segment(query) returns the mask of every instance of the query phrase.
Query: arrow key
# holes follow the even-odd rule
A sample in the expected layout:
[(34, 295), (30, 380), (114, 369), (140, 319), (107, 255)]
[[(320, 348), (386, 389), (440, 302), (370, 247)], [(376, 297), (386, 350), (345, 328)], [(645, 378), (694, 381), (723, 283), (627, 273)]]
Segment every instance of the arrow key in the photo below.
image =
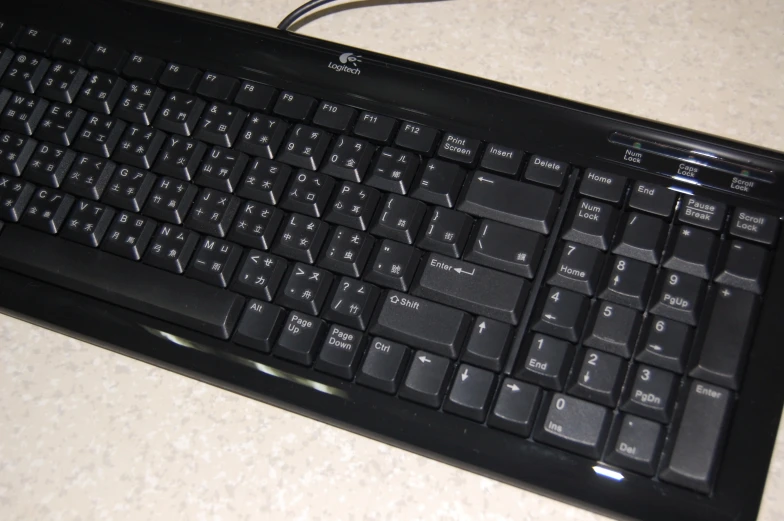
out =
[(553, 335), (571, 342), (576, 343), (579, 339), (588, 310), (588, 300), (582, 295), (555, 287), (551, 287), (547, 297), (541, 309), (541, 314), (532, 329), (536, 331)]
[(541, 398), (541, 390), (536, 386), (509, 378), (506, 378), (500, 388), (496, 402), (488, 421), (488, 425), (525, 437), (529, 436), (533, 426), (534, 420)]
[(429, 354), (424, 351), (416, 351), (411, 366), (400, 391), (400, 397), (420, 403), (435, 408), (439, 407), (443, 399), (450, 370), (450, 362), (447, 358)]
[(517, 367), (514, 372), (514, 376), (530, 382), (550, 389), (559, 390), (563, 389), (570, 368), (574, 350), (573, 346), (567, 342), (540, 334), (534, 334), (530, 341), (526, 357), (518, 359)]
[(584, 349), (582, 353), (582, 361), (575, 366), (580, 367), (579, 372), (573, 373), (573, 380), (569, 388), (568, 393), (609, 407), (614, 408), (619, 398), (625, 372), (625, 363), (620, 357), (592, 349)]
[(506, 351), (511, 329), (509, 325), (493, 320), (479, 317), (475, 322), (463, 355), (463, 361), (497, 372), (500, 371), (505, 358)]
[(493, 373), (464, 364), (461, 364), (455, 376), (454, 382), (444, 407), (445, 411), (477, 421), (483, 422), (487, 414), (492, 390), (494, 386), (495, 377)]
[(643, 328), (644, 334), (636, 359), (640, 362), (649, 364), (681, 374), (683, 373), (692, 338), (692, 328), (682, 323), (665, 318), (649, 315), (646, 326)]

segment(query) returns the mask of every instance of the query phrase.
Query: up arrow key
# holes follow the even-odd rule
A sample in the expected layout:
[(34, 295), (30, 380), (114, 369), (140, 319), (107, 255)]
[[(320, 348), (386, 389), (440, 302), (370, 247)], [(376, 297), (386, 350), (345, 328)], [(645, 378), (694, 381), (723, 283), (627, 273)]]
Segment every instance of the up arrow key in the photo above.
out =
[(486, 322), (484, 321), (480, 323), (478, 327), (479, 331), (479, 335), (483, 333), (485, 328), (486, 328)]

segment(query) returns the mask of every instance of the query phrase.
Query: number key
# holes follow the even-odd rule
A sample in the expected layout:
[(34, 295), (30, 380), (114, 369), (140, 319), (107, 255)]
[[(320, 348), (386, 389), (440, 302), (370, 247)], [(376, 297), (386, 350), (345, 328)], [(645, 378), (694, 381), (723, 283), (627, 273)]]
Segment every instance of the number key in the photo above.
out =
[(627, 358), (631, 357), (638, 334), (641, 319), (639, 313), (629, 308), (612, 303), (600, 302), (595, 306), (588, 334), (583, 343), (587, 346), (592, 347)]
[(576, 343), (579, 339), (588, 310), (588, 300), (583, 296), (573, 292), (555, 287), (551, 287), (542, 307), (539, 318), (532, 328), (536, 331), (548, 334)]
[(361, 182), (370, 163), (375, 148), (367, 142), (354, 138), (344, 136), (340, 136), (333, 146), (326, 163), (321, 169), (323, 172), (342, 179), (350, 181)]
[(28, 52), (18, 52), (13, 59), (6, 70), (4, 75), (0, 81), (0, 85), (7, 87), (13, 90), (29, 93), (34, 93), (44, 76), (50, 64), (49, 60)]
[(653, 281), (654, 270), (649, 264), (636, 260), (623, 257), (614, 257), (612, 267), (603, 289), (599, 295), (602, 299), (618, 303), (641, 311), (645, 309)]
[(42, 96), (55, 101), (60, 101), (69, 104), (73, 102), (88, 74), (87, 70), (79, 66), (58, 61), (52, 64), (38, 89), (37, 93)]
[(95, 72), (89, 76), (84, 83), (76, 100), (76, 104), (89, 111), (98, 112), (105, 114), (110, 114), (122, 94), (126, 84), (125, 80), (116, 76), (102, 72)]
[(692, 328), (684, 324), (665, 318), (649, 315), (637, 355), (636, 359), (641, 362), (681, 374), (684, 372), (686, 362), (692, 338)]
[(137, 81), (132, 81), (125, 90), (114, 112), (114, 115), (121, 118), (132, 122), (146, 125), (150, 125), (156, 112), (164, 98), (165, 94), (163, 90), (156, 86)]
[(156, 117), (153, 124), (158, 128), (165, 131), (186, 136), (190, 136), (194, 130), (205, 106), (205, 102), (194, 96), (178, 92), (173, 92), (166, 99), (160, 111)]
[(676, 390), (678, 381), (674, 374), (663, 370), (640, 364), (630, 375), (631, 380), (628, 384), (621, 410), (648, 418), (663, 423), (669, 422), (676, 395)]
[(226, 147), (231, 147), (238, 135), (244, 121), (248, 113), (241, 109), (221, 103), (212, 103), (203, 114), (201, 119), (196, 129), (195, 136), (199, 139), (215, 145), (220, 145)]
[(662, 270), (659, 275), (650, 311), (654, 314), (680, 321), (693, 326), (696, 326), (705, 290), (705, 281), (697, 277), (668, 270)]
[(573, 373), (571, 385), (569, 387), (569, 394), (584, 398), (608, 407), (614, 408), (619, 398), (626, 368), (626, 362), (619, 357), (604, 352), (585, 348), (582, 352), (582, 361), (575, 366), (580, 370)]
[(580, 244), (566, 242), (562, 247), (559, 261), (552, 266), (548, 284), (569, 289), (590, 296), (595, 293), (603, 261), (603, 254), (597, 249)]
[(295, 167), (304, 168), (310, 170), (316, 170), (324, 156), (331, 137), (328, 133), (320, 129), (300, 124), (298, 124), (289, 135), (288, 139), (282, 151), (279, 155), (278, 160), (289, 164)]

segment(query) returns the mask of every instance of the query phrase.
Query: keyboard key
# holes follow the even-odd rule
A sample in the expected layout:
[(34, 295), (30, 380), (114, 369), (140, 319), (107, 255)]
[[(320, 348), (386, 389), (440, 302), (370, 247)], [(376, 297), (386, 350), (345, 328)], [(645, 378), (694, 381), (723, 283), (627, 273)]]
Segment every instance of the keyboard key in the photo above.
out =
[(20, 218), (28, 202), (31, 198), (35, 189), (34, 185), (20, 179), (4, 175), (0, 175), (0, 221), (11, 222), (17, 222)]
[(41, 29), (31, 27), (27, 27), (18, 34), (15, 43), (18, 48), (45, 54), (55, 39), (55, 34)]
[(125, 129), (126, 123), (113, 117), (97, 113), (89, 113), (86, 118), (81, 130), (78, 135), (73, 145), (74, 148), (84, 152), (106, 158), (110, 158)]
[(457, 197), (465, 177), (465, 171), (458, 165), (437, 159), (430, 159), (425, 167), (419, 180), (411, 193), (411, 197), (427, 202), (451, 208), (456, 204)]
[(0, 265), (42, 280), (58, 284), (69, 289), (95, 297), (202, 333), (223, 339), (228, 338), (242, 310), (244, 299), (234, 294), (191, 279), (173, 276), (158, 269), (126, 260), (114, 255), (67, 241), (55, 241), (43, 234), (20, 226), (4, 229), (0, 237)]
[(327, 236), (329, 226), (320, 220), (298, 214), (291, 214), (286, 221), (283, 229), (272, 248), (273, 252), (291, 259), (310, 264), (315, 263), (316, 259)]
[(395, 126), (396, 121), (392, 118), (375, 114), (365, 111), (363, 111), (359, 116), (354, 129), (354, 134), (379, 142), (386, 142), (388, 141)]
[(269, 353), (281, 327), (285, 316), (284, 310), (278, 306), (254, 299), (250, 299), (247, 303), (238, 324), (237, 329), (232, 339), (237, 344), (265, 353)]
[(663, 440), (662, 433), (662, 427), (658, 423), (635, 416), (627, 414), (618, 418), (611, 434), (607, 452), (604, 459), (610, 464), (648, 476), (653, 476), (656, 471), (661, 445)]
[(74, 201), (74, 197), (57, 190), (49, 188), (38, 188), (32, 197), (20, 222), (25, 225), (51, 234), (55, 234), (59, 232)]
[(407, 291), (412, 281), (418, 267), (421, 252), (413, 247), (389, 240), (383, 240), (377, 247), (369, 263), (369, 267), (365, 275), (365, 280), (386, 287), (403, 291)]
[(6, 68), (5, 73), (0, 81), (0, 85), (15, 91), (23, 92), (32, 94), (36, 91), (50, 65), (50, 61), (36, 54), (24, 51), (16, 54)]
[(227, 287), (242, 254), (241, 247), (223, 240), (205, 237), (196, 251), (191, 264), (187, 271), (188, 276), (222, 288)]
[(173, 135), (166, 139), (163, 145), (163, 148), (152, 168), (154, 172), (165, 175), (188, 181), (192, 179), (195, 175), (198, 167), (207, 149), (204, 143), (177, 135)]
[(403, 122), (400, 126), (395, 140), (395, 144), (404, 148), (408, 148), (422, 153), (428, 155), (432, 152), (437, 134), (437, 130), (433, 128), (410, 122)]
[(617, 212), (609, 205), (588, 199), (581, 199), (570, 215), (566, 230), (563, 234), (563, 239), (579, 243), (606, 251), (608, 250), (614, 232), (617, 219)]
[(328, 294), (334, 276), (325, 270), (297, 262), (291, 269), (281, 292), (277, 298), (277, 302), (281, 305), (314, 315), (319, 314)]
[(75, 152), (67, 148), (47, 143), (40, 143), (36, 148), (24, 171), (24, 177), (30, 181), (52, 187), (59, 187), (70, 168), (76, 156)]
[(758, 294), (763, 294), (770, 260), (767, 251), (762, 247), (741, 241), (731, 241), (724, 250), (718, 264), (719, 266), (718, 273), (715, 278), (716, 282)]
[(122, 70), (122, 74), (127, 77), (141, 80), (150, 83), (155, 83), (160, 75), (164, 66), (163, 60), (144, 55), (137, 53), (132, 53), (126, 63)]
[(140, 260), (156, 228), (156, 224), (152, 219), (127, 212), (121, 212), (114, 220), (107, 232), (101, 247), (106, 251), (136, 261)]
[(209, 72), (205, 72), (202, 77), (196, 90), (197, 95), (218, 101), (225, 102), (229, 102), (238, 90), (239, 84), (238, 80), (227, 76)]
[(327, 175), (302, 169), (298, 169), (292, 177), (281, 201), (280, 207), (285, 210), (319, 218), (323, 216), (328, 201), (335, 183), (334, 179)]
[(155, 185), (144, 208), (143, 213), (156, 219), (179, 224), (183, 222), (192, 202), (196, 196), (198, 189), (192, 184), (182, 181), (166, 177), (161, 177)]
[(583, 400), (558, 393), (546, 397), (543, 404), (547, 411), (537, 424), (534, 436), (536, 440), (551, 445), (594, 459), (600, 458), (612, 416), (606, 408)]
[(9, 23), (5, 21), (0, 21), (0, 43), (13, 46), (16, 39), (21, 32), (22, 28), (14, 24)]
[(236, 149), (261, 158), (271, 159), (275, 157), (281, 144), (284, 140), (288, 125), (281, 119), (263, 115), (254, 112), (248, 117), (242, 130), (239, 135), (239, 139), (235, 146)]
[(512, 180), (492, 174), (481, 172), (472, 173), (468, 187), (457, 206), (460, 210), (479, 217), (484, 217), (548, 235), (550, 231), (558, 208), (558, 198), (552, 190)]
[(701, 329), (698, 333), (697, 347), (699, 351), (696, 364), (689, 373), (692, 377), (710, 382), (732, 390), (738, 390), (745, 365), (746, 353), (754, 333), (759, 303), (758, 297), (752, 293), (722, 286), (714, 286), (707, 300), (708, 304), (706, 315), (702, 320)]
[(89, 41), (65, 35), (57, 38), (52, 49), (51, 54), (54, 59), (62, 60), (75, 63), (83, 64), (86, 60), (93, 47)]
[(680, 222), (713, 230), (718, 231), (723, 227), (724, 219), (726, 212), (726, 204), (715, 202), (711, 200), (690, 196), (686, 196), (681, 203), (678, 214), (678, 218)]
[(731, 394), (724, 389), (698, 381), (691, 381), (683, 414), (673, 432), (671, 446), (666, 449), (659, 477), (664, 481), (686, 487), (707, 494), (711, 490), (720, 452), (723, 446), (724, 433), (730, 418), (730, 410), (733, 402)]
[(536, 233), (486, 219), (482, 219), (472, 232), (468, 248), (464, 256), (465, 260), (473, 262), (531, 279), (535, 276), (544, 248), (545, 240), (541, 235)]
[(448, 382), (448, 378), (451, 371), (451, 365), (449, 359), (430, 354), (424, 351), (418, 351), (414, 353), (409, 370), (399, 394), (401, 398), (411, 400), (433, 408), (438, 408), (442, 401)]
[(360, 277), (373, 249), (373, 239), (367, 234), (349, 229), (341, 226), (336, 228), (318, 264), (325, 268), (338, 273), (355, 277)]
[(549, 284), (581, 293), (587, 296), (591, 296), (596, 292), (604, 256), (599, 250), (579, 244), (566, 242), (562, 244), (558, 262), (554, 263), (551, 268), (548, 280)]
[(190, 136), (195, 130), (206, 104), (203, 100), (193, 96), (177, 92), (172, 92), (165, 100), (153, 123), (154, 126), (167, 132), (179, 134), (185, 136)]
[(83, 83), (88, 76), (88, 72), (84, 68), (59, 61), (52, 64), (37, 91), (39, 95), (52, 100), (71, 104), (75, 99)]
[(513, 374), (517, 378), (554, 390), (563, 390), (574, 354), (574, 347), (567, 342), (540, 334), (534, 334), (529, 341), (525, 357), (520, 357), (516, 368)]
[(34, 136), (38, 139), (61, 145), (68, 146), (72, 144), (86, 116), (86, 112), (84, 110), (59, 103), (52, 103), (48, 108), (37, 128)]
[(320, 164), (326, 152), (331, 136), (321, 129), (300, 124), (295, 127), (290, 134), (281, 152), (277, 158), (278, 160), (296, 167), (303, 168), (310, 170), (316, 170)]
[(316, 100), (312, 97), (294, 93), (289, 91), (284, 91), (280, 93), (273, 109), (273, 113), (287, 118), (302, 121), (307, 120), (316, 105)]
[(168, 224), (162, 224), (158, 229), (144, 258), (144, 263), (179, 274), (184, 272), (193, 253), (198, 243), (199, 238), (197, 234), (186, 229)]
[(43, 115), (48, 105), (48, 101), (33, 95), (21, 94), (14, 94), (8, 101), (5, 108), (0, 115), (0, 127), (21, 134), (28, 135), (32, 135)]
[(248, 162), (248, 157), (246, 154), (220, 146), (213, 146), (205, 155), (194, 182), (199, 185), (212, 188), (230, 193), (234, 192), (236, 188)]
[(473, 221), (468, 215), (449, 209), (435, 207), (429, 210), (428, 223), (423, 234), (417, 242), (417, 246), (422, 249), (436, 252), (456, 258), (460, 258), (472, 226)]
[(328, 209), (324, 220), (329, 222), (346, 226), (359, 230), (367, 230), (380, 198), (379, 192), (375, 189), (349, 182), (343, 182), (337, 190), (337, 194), (332, 204)]
[(401, 382), (406, 363), (410, 355), (410, 349), (403, 345), (377, 337), (373, 337), (369, 344), (368, 352), (357, 376), (357, 383), (391, 394), (395, 393)]
[(0, 135), (0, 172), (18, 177), (24, 170), (37, 145), (37, 141), (33, 139), (10, 132), (2, 132)]
[(586, 337), (582, 343), (587, 346), (596, 348), (629, 359), (632, 355), (639, 332), (641, 316), (638, 312), (626, 307), (612, 303), (600, 302), (594, 308)]
[(558, 337), (575, 343), (579, 340), (588, 310), (589, 303), (585, 297), (576, 293), (558, 288), (552, 287), (549, 291), (537, 320), (533, 326), (533, 330)]
[(693, 326), (697, 324), (705, 289), (705, 281), (696, 277), (667, 270), (661, 270), (654, 292), (650, 311), (654, 314), (680, 321)]
[(111, 222), (115, 212), (112, 208), (84, 199), (75, 202), (63, 226), (60, 236), (92, 247), (97, 247), (102, 240)]
[(493, 410), (488, 419), (488, 425), (525, 437), (529, 436), (533, 428), (535, 416), (538, 409), (542, 394), (540, 388), (530, 384), (521, 382), (507, 377), (500, 387)]
[(768, 245), (772, 245), (775, 241), (778, 233), (779, 221), (776, 217), (739, 208), (737, 208), (734, 213), (730, 225), (730, 234), (737, 237), (743, 238)]
[(465, 137), (451, 133), (445, 133), (442, 138), (441, 144), (437, 152), (439, 157), (466, 164), (471, 164), (476, 160), (481, 143), (479, 140)]
[(394, 291), (388, 291), (381, 304), (381, 308), (375, 316), (369, 330), (371, 333), (393, 339), (455, 360), (470, 323), (470, 317), (466, 313), (432, 302)]
[(220, 145), (226, 147), (231, 147), (237, 137), (245, 119), (248, 113), (243, 110), (229, 105), (221, 103), (212, 103), (203, 113), (201, 119), (196, 127), (195, 134), (196, 138), (215, 145)]
[(370, 186), (402, 195), (406, 195), (419, 166), (419, 161), (416, 155), (409, 152), (388, 147), (384, 147), (376, 159), (366, 183)]
[(229, 233), (229, 239), (248, 247), (266, 250), (270, 249), (274, 237), (283, 220), (283, 212), (270, 206), (252, 201), (246, 201), (240, 209)]
[(461, 261), (452, 259), (439, 254), (429, 254), (423, 261), (423, 268), (411, 291), (412, 294), (423, 297), (476, 314), (485, 316), (511, 324), (516, 325), (528, 297), (530, 284), (522, 278)]
[(626, 362), (619, 357), (604, 352), (591, 349), (582, 349), (581, 354), (581, 360), (575, 365), (576, 369), (573, 373), (572, 380), (568, 390), (570, 394), (614, 409), (619, 399), (626, 370)]
[(454, 414), (479, 422), (483, 422), (487, 414), (495, 382), (495, 375), (491, 372), (464, 364), (461, 364), (455, 374), (453, 383), (444, 406), (444, 411)]
[(159, 79), (159, 84), (165, 87), (172, 89), (190, 92), (194, 89), (196, 82), (201, 76), (201, 71), (192, 67), (169, 62), (166, 66)]
[(640, 364), (630, 375), (630, 380), (627, 385), (626, 395), (621, 407), (623, 411), (639, 415), (663, 423), (668, 423), (675, 402), (678, 379), (670, 372)]
[(518, 149), (507, 147), (493, 143), (488, 144), (481, 162), (479, 166), (483, 169), (512, 176), (516, 175), (523, 160), (524, 152)]
[(569, 165), (568, 163), (547, 158), (536, 155), (530, 158), (528, 165), (525, 171), (524, 178), (530, 181), (554, 187), (560, 191), (563, 187), (568, 173)]
[(249, 250), (245, 256), (237, 275), (231, 285), (231, 289), (236, 292), (270, 302), (272, 301), (285, 274), (287, 267), (286, 261), (279, 257), (256, 250)]
[(228, 233), (230, 225), (240, 205), (240, 200), (225, 193), (210, 189), (204, 189), (197, 197), (186, 221), (186, 226), (198, 232), (223, 238)]
[(318, 318), (295, 311), (291, 311), (288, 316), (276, 345), (273, 350), (274, 354), (280, 357), (300, 364), (309, 366), (313, 364), (317, 350), (320, 346), (326, 329), (326, 324)]
[(313, 123), (339, 133), (343, 133), (347, 131), (357, 114), (356, 110), (352, 108), (330, 102), (324, 101), (319, 106), (313, 118)]
[(321, 167), (321, 171), (338, 178), (351, 181), (361, 182), (370, 163), (374, 152), (375, 147), (371, 146), (368, 142), (345, 136), (340, 136), (332, 147), (326, 163)]
[(679, 374), (683, 374), (693, 335), (692, 328), (684, 324), (664, 318), (649, 315), (643, 328), (644, 333), (641, 339), (640, 346), (636, 359), (640, 362), (662, 368)]
[(353, 379), (358, 367), (363, 353), (365, 349), (366, 339), (362, 333), (339, 325), (332, 325), (324, 341), (314, 367), (319, 370), (347, 380)]
[(236, 192), (239, 196), (275, 206), (279, 202), (287, 183), (292, 170), (290, 166), (267, 159), (261, 158), (253, 158), (248, 167), (245, 175)]
[(638, 213), (629, 213), (622, 227), (618, 234), (619, 240), (614, 248), (613, 253), (639, 260), (656, 265), (660, 262), (663, 248), (667, 233), (667, 228), (662, 220)]
[(108, 46), (99, 42), (94, 46), (87, 59), (86, 66), (91, 69), (100, 69), (112, 73), (119, 74), (124, 63), (128, 53), (122, 49)]
[(164, 133), (156, 129), (136, 124), (130, 124), (125, 130), (112, 157), (115, 161), (132, 165), (140, 168), (149, 169), (158, 153), (166, 137)]
[(379, 212), (379, 216), (371, 229), (372, 234), (409, 244), (413, 244), (423, 220), (426, 210), (426, 205), (413, 199), (394, 194), (388, 194), (383, 209)]
[(166, 93), (161, 89), (152, 85), (137, 81), (133, 81), (128, 86), (123, 93), (114, 111), (114, 116), (133, 122), (150, 126), (157, 111), (163, 101)]
[(617, 303), (642, 311), (646, 308), (648, 300), (653, 283), (655, 271), (650, 265), (641, 261), (620, 257), (614, 257), (612, 267), (604, 284), (604, 288), (598, 296), (602, 299)]
[(639, 181), (634, 184), (629, 201), (629, 207), (646, 212), (668, 219), (672, 214), (677, 196), (676, 192), (670, 190), (663, 186), (644, 183)]
[(88, 111), (98, 112), (105, 114), (110, 114), (119, 100), (126, 86), (126, 81), (118, 76), (102, 72), (95, 72), (88, 77), (84, 82), (75, 103)]
[(363, 330), (367, 329), (369, 321), (380, 294), (380, 290), (374, 285), (347, 277), (342, 277), (335, 290), (328, 308), (323, 315), (325, 320), (333, 321), (353, 328)]
[(479, 366), (499, 373), (505, 360), (511, 331), (511, 327), (503, 323), (482, 317), (478, 317), (475, 321), (462, 356), (464, 362)]
[(687, 226), (677, 226), (673, 228), (671, 244), (665, 253), (662, 265), (663, 267), (683, 272), (706, 279), (710, 278), (713, 271), (713, 267), (718, 245), (718, 238), (710, 232)]

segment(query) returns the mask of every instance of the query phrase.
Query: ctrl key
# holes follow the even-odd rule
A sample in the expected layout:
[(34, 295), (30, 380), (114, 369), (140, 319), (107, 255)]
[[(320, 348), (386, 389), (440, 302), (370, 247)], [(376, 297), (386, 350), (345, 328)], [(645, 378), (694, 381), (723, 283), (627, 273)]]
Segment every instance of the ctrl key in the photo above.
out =
[(547, 410), (546, 415), (541, 415), (534, 433), (534, 438), (538, 441), (597, 460), (601, 455), (611, 418), (610, 412), (604, 407), (559, 393), (546, 396), (544, 403)]
[(410, 349), (404, 345), (375, 336), (371, 341), (367, 354), (357, 377), (357, 383), (391, 394), (395, 393), (402, 379), (406, 363), (410, 354)]

